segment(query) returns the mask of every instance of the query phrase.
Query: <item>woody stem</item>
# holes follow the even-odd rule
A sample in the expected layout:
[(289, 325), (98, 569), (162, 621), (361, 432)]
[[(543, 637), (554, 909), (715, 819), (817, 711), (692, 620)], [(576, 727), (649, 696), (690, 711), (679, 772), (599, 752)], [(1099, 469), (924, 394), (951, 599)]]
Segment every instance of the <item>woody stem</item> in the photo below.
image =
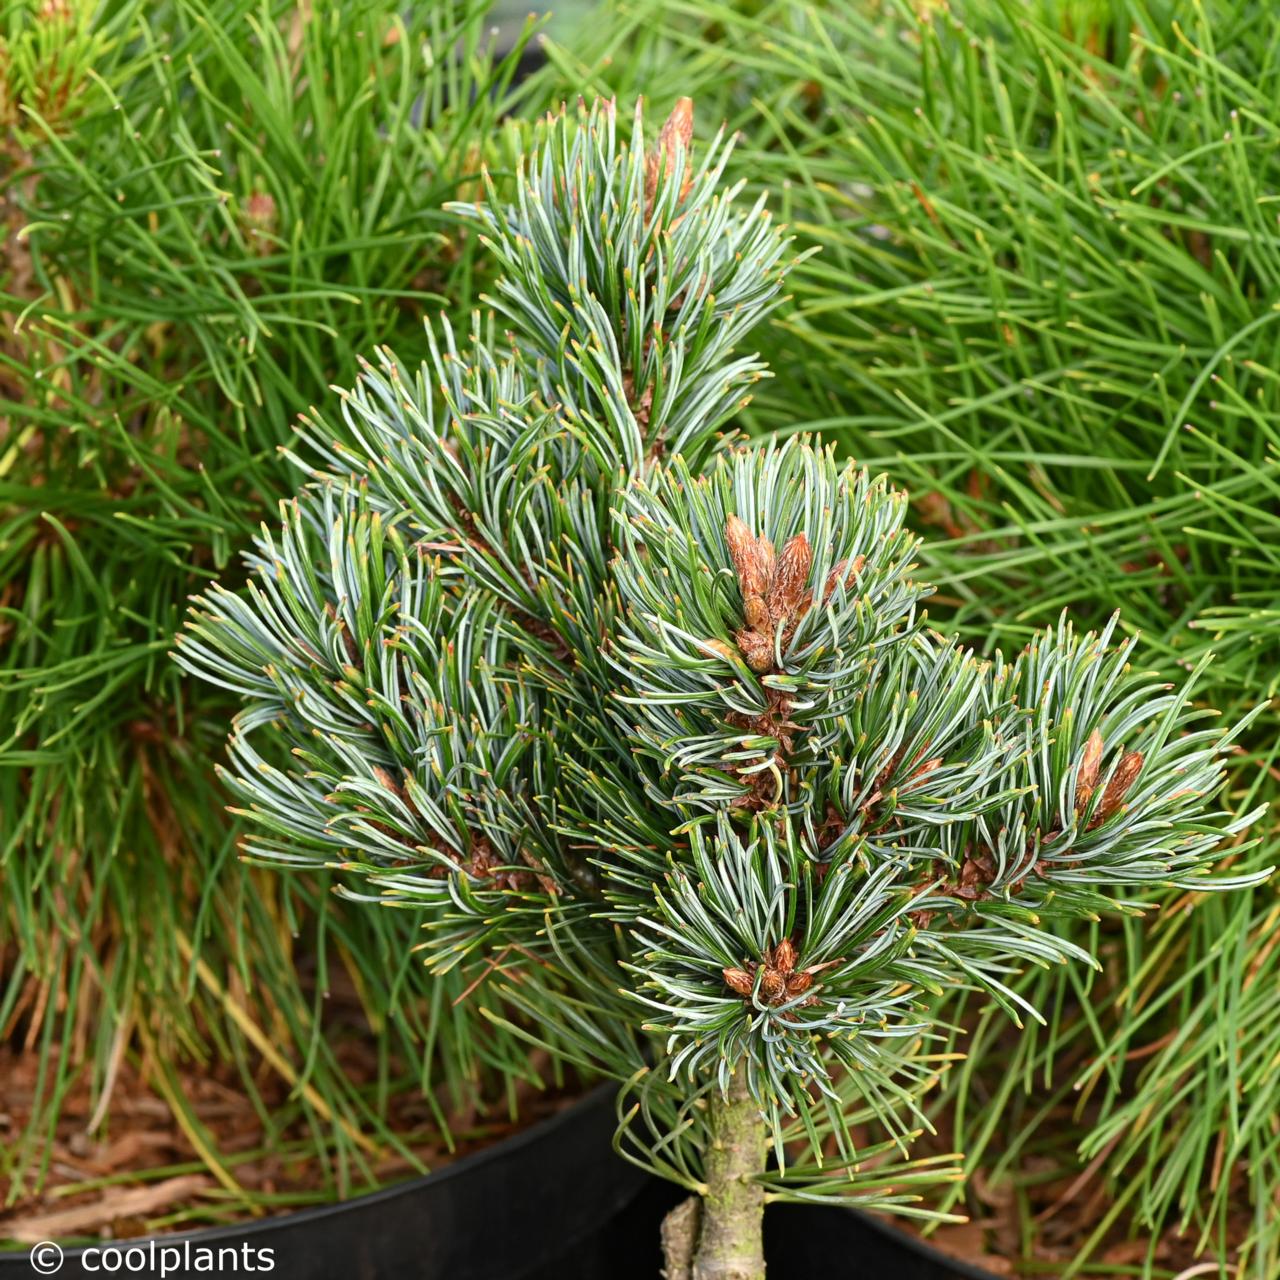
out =
[(691, 1280), (764, 1280), (763, 1229), (765, 1190), (756, 1179), (766, 1165), (768, 1134), (758, 1106), (747, 1092), (744, 1071), (733, 1078), (727, 1097), (713, 1092), (710, 1103), (710, 1138), (705, 1158), (705, 1180), (707, 1189), (702, 1200), (696, 1245), (687, 1274)]

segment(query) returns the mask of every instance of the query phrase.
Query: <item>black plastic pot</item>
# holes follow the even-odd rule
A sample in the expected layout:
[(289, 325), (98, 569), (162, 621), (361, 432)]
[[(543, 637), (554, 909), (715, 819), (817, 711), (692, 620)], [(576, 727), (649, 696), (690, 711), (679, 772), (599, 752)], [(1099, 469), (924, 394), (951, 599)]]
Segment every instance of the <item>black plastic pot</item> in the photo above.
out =
[[(428, 1176), (342, 1203), (222, 1228), (66, 1250), (58, 1267), (56, 1250), (0, 1253), (0, 1280), (30, 1280), (31, 1276), (92, 1277), (137, 1275), (166, 1278), (253, 1273), (288, 1280), (657, 1280), (661, 1270), (658, 1224), (684, 1193), (647, 1176), (612, 1153), (614, 1087), (607, 1085), (551, 1119)], [(995, 1280), (988, 1273), (952, 1260), (889, 1224), (845, 1209), (788, 1205), (769, 1208), (764, 1226), (770, 1280)]]
[[(606, 1086), (548, 1120), (425, 1177), (348, 1201), (259, 1221), (153, 1239), (115, 1241), (67, 1250), (57, 1269), (55, 1250), (0, 1253), (0, 1278), (138, 1276), (169, 1277), (241, 1274), (273, 1275), (284, 1280), (598, 1280), (616, 1275), (612, 1260), (618, 1251), (652, 1254), (649, 1276), (658, 1273), (658, 1239), (643, 1241), (630, 1233), (649, 1230), (647, 1215), (626, 1213), (652, 1184), (647, 1176), (612, 1153), (615, 1088)], [(202, 1267), (200, 1250), (234, 1250), (239, 1254)]]
[[(991, 1272), (952, 1258), (905, 1231), (871, 1215), (837, 1207), (786, 1204), (771, 1206), (765, 1214), (765, 1249), (769, 1280), (998, 1280)], [(600, 1280), (657, 1280), (661, 1267), (653, 1247), (663, 1215), (685, 1194), (668, 1184), (653, 1183), (627, 1210), (628, 1237), (644, 1243), (644, 1252), (637, 1266), (629, 1259), (618, 1258), (598, 1273)]]
[(788, 1204), (771, 1207), (766, 1213), (766, 1252), (769, 1280), (798, 1280), (802, 1277), (846, 1278), (850, 1280), (997, 1280), (992, 1273), (944, 1254), (913, 1235), (873, 1216), (839, 1208)]

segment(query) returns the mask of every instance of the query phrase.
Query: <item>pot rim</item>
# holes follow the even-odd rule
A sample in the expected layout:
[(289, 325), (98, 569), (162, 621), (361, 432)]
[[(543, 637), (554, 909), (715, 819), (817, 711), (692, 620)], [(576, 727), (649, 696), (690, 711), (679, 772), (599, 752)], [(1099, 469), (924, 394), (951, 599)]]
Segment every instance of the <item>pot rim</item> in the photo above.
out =
[(974, 1263), (940, 1249), (928, 1240), (897, 1225), (889, 1219), (878, 1214), (856, 1210), (870, 1227), (907, 1249), (921, 1255), (940, 1266), (949, 1268), (964, 1280), (1002, 1280), (996, 1274)]

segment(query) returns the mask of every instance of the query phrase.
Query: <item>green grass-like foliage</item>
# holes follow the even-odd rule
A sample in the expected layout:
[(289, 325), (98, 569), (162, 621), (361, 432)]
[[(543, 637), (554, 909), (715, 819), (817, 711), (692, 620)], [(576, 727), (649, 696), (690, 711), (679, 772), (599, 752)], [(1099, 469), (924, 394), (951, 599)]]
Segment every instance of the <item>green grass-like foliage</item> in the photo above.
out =
[[(340, 399), (341, 429), (310, 413), (295, 455), (310, 481), (257, 543), (247, 587), (218, 586), (201, 596), (175, 656), (183, 667), (242, 696), (226, 779), (251, 824), (250, 853), (277, 862), (341, 869), (350, 891), (424, 911), (424, 954), (435, 972), (504, 970), (517, 1004), (597, 1068), (628, 1082), (619, 1144), (655, 1169), (705, 1193), (707, 1124), (720, 1098), (744, 1084), (771, 1131), (778, 1169), (757, 1174), (778, 1198), (840, 1196), (901, 1208), (926, 1172), (905, 1155), (918, 1093), (936, 1074), (930, 1001), (947, 988), (978, 986), (1017, 1014), (1019, 971), (1090, 955), (1049, 926), (1134, 906), (1152, 884), (1218, 890), (1256, 883), (1258, 876), (1208, 873), (1252, 817), (1219, 812), (1225, 754), (1241, 730), (1193, 703), (1190, 679), (1174, 687), (1135, 670), (1114, 626), (1078, 635), (1066, 619), (1036, 634), (1014, 659), (983, 659), (928, 627), (904, 495), (804, 438), (750, 448), (723, 430), (765, 369), (735, 347), (776, 306), (790, 248), (765, 209), (722, 180), (731, 152), (721, 135), (695, 163), (690, 104), (684, 99), (646, 148), (639, 112), (628, 137), (610, 101), (549, 118), (524, 160), (512, 205), (494, 191), (459, 212), (477, 222), (504, 272), (493, 299), (507, 330), (480, 315), (464, 343), (447, 324), (434, 325), (429, 360), (413, 371), (385, 352)], [(851, 1127), (869, 1118), (900, 1158), (863, 1168)]]
[[(419, 1084), (442, 1125), (452, 1099), (473, 1106), (488, 1057), (515, 1072), (527, 1054), (477, 1039), (454, 988), (424, 985), (407, 949), (412, 919), (334, 910), (325, 877), (271, 880), (237, 863), (235, 830), (208, 764), (228, 715), (226, 695), (183, 686), (165, 656), (189, 594), (233, 561), (288, 472), (277, 453), (295, 415), (358, 370), (356, 352), (391, 338), (413, 350), (425, 309), (470, 302), (475, 245), (439, 207), (475, 182), (483, 156), (500, 161), (522, 45), (494, 58), (482, 3), (310, 5), (234, 1), (4, 4), (0, 24), (0, 165), (6, 232), (0, 293), (0, 766), (0, 1031), (8, 1048), (38, 1063), (29, 1122), (7, 1131), (0, 1164), (6, 1206), (41, 1188), (65, 1106), (88, 1085), (95, 1138), (110, 1139), (126, 1061), (157, 1084), (225, 1195), (205, 1210), (214, 1217), (260, 1211), (264, 1193), (239, 1183), (181, 1094), (186, 1071), (232, 1071), (261, 1122), (265, 1146), (284, 1141), (315, 1158), (304, 1200), (369, 1185), (376, 1162), (404, 1149), (385, 1119), (395, 1091)], [(377, 1040), (374, 1081), (353, 1080), (326, 1023), (326, 992), (355, 988)]]

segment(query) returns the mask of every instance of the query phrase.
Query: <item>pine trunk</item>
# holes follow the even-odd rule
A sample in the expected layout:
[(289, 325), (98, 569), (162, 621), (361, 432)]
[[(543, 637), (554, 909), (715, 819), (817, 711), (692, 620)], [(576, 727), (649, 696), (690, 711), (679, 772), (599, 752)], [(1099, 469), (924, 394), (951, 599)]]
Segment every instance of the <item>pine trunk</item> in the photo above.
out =
[(690, 1272), (691, 1280), (764, 1280), (763, 1230), (764, 1190), (754, 1179), (764, 1168), (767, 1152), (767, 1132), (757, 1105), (746, 1091), (744, 1071), (733, 1080), (727, 1098), (714, 1094), (711, 1103), (711, 1140), (705, 1162), (705, 1180), (709, 1188), (701, 1206), (697, 1245)]

